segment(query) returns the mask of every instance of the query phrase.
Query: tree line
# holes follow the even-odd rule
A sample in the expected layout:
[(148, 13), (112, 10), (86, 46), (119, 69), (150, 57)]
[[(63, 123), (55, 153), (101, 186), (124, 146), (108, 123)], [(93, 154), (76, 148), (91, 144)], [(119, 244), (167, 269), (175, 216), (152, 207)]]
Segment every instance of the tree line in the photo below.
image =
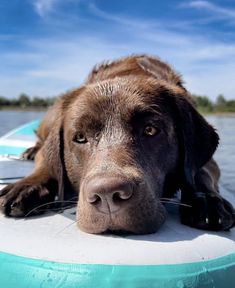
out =
[[(45, 98), (41, 97), (31, 97), (24, 93), (22, 93), (16, 98), (11, 99), (4, 97), (0, 96), (0, 109), (9, 108), (18, 108), (23, 109), (32, 108), (46, 108), (52, 105), (57, 97), (49, 97)], [(193, 95), (193, 99), (196, 106), (199, 111), (203, 113), (220, 113), (227, 112), (225, 113), (235, 112), (235, 100), (228, 100), (221, 94), (219, 94), (215, 101), (210, 100), (207, 96)]]
[(234, 99), (230, 100), (228, 100), (221, 94), (219, 95), (218, 95), (215, 101), (216, 102), (214, 102), (207, 97), (206, 96), (192, 95), (197, 108), (200, 112), (205, 113), (224, 113), (222, 112), (229, 113), (234, 113), (235, 111), (235, 101)]
[(45, 98), (41, 97), (37, 97), (37, 96), (32, 98), (26, 94), (25, 93), (21, 93), (17, 98), (10, 99), (2, 96), (0, 96), (0, 109), (3, 108), (12, 108), (10, 107), (17, 108), (46, 108), (52, 105), (57, 97), (49, 97)]

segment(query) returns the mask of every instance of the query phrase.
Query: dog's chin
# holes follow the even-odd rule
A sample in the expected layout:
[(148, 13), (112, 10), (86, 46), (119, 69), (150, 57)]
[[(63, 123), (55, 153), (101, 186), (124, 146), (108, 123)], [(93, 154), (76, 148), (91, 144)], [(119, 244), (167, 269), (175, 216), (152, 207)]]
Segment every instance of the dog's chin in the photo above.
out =
[(156, 213), (146, 213), (149, 215), (144, 215), (144, 213), (138, 215), (138, 213), (135, 218), (131, 214), (119, 215), (110, 215), (99, 213), (87, 213), (84, 211), (78, 211), (81, 213), (77, 213), (77, 222), (79, 229), (87, 233), (94, 234), (113, 234), (121, 236), (128, 235), (139, 235), (156, 233), (165, 221), (166, 217), (166, 210), (161, 204)]

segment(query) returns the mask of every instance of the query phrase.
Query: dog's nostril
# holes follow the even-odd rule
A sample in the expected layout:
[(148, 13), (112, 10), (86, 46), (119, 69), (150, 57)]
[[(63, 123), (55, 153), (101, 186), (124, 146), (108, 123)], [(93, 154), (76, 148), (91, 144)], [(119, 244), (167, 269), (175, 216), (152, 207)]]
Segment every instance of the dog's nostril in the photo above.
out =
[(89, 204), (97, 209), (101, 212), (106, 213), (112, 213), (116, 212), (127, 205), (128, 205), (129, 201), (134, 195), (134, 191), (132, 183), (129, 182), (119, 177), (95, 177), (86, 183), (84, 192), (86, 193), (86, 200)]
[(95, 205), (101, 202), (102, 200), (100, 196), (96, 194), (92, 195), (91, 194), (88, 198), (87, 196), (87, 202), (91, 204)]
[(117, 202), (124, 201), (130, 199), (132, 195), (131, 191), (117, 191), (113, 193), (113, 202)]

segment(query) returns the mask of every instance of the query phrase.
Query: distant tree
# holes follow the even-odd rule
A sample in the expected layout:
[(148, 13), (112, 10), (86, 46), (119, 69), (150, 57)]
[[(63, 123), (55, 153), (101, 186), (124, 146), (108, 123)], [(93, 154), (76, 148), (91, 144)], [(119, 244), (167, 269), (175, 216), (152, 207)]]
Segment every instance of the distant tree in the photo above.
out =
[(32, 101), (31, 102), (32, 106), (37, 107), (46, 107), (50, 106), (48, 104), (48, 100), (46, 98), (34, 97)]
[(11, 104), (9, 105), (14, 106), (20, 106), (19, 99), (20, 98), (15, 98), (11, 99), (11, 103), (10, 101)]
[(2, 108), (6, 106), (13, 107), (28, 108), (26, 107), (46, 108), (49, 106), (53, 105), (53, 104), (57, 98), (58, 97), (49, 97), (45, 98), (41, 97), (35, 97), (31, 100), (29, 96), (27, 94), (23, 93), (21, 93), (18, 97), (18, 98), (9, 99), (2, 96), (0, 96), (0, 108)]
[(58, 97), (50, 97), (45, 99), (47, 99), (48, 106), (49, 106), (53, 105), (56, 100)]
[(212, 112), (213, 110), (213, 104), (211, 100), (207, 97), (205, 96), (193, 95), (193, 98), (197, 108), (203, 112)]
[(31, 102), (32, 107), (33, 106), (40, 107), (47, 107), (53, 105), (55, 101), (58, 98), (56, 97), (52, 97), (44, 98), (38, 97), (34, 97)]
[(229, 100), (227, 101), (226, 102), (226, 109), (224, 109), (228, 112), (235, 112), (235, 100)]
[(226, 105), (226, 101), (225, 97), (221, 94), (219, 94), (216, 99), (216, 106), (225, 106)]
[(24, 108), (25, 107), (26, 107), (30, 106), (31, 102), (29, 96), (27, 94), (23, 93), (21, 93), (18, 98), (19, 104), (20, 106)]
[(6, 106), (10, 105), (11, 101), (10, 103), (10, 100), (2, 96), (0, 96), (0, 106)]
[(221, 94), (217, 96), (215, 107), (215, 111), (220, 113), (223, 112), (235, 112), (235, 100), (226, 100), (226, 98)]

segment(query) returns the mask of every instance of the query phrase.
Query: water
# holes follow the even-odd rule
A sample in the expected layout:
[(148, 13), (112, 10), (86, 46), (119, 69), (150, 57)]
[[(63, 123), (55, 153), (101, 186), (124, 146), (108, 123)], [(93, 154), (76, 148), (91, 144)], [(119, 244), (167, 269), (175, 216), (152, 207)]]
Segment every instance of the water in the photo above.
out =
[(220, 144), (216, 152), (214, 157), (218, 164), (221, 170), (221, 178), (220, 182), (222, 186), (224, 186), (227, 190), (231, 192), (235, 195), (235, 115), (230, 117), (224, 116), (216, 116), (208, 116), (207, 119), (217, 130), (220, 137)]
[[(220, 144), (218, 149), (215, 155), (215, 158), (219, 164), (221, 171), (221, 185), (225, 187), (228, 190), (235, 194), (235, 117), (229, 116), (208, 116), (207, 119), (217, 130), (220, 136)], [(37, 119), (42, 118), (45, 113), (44, 112), (6, 111), (0, 111), (0, 136), (8, 132), (9, 130), (33, 120)]]
[(25, 111), (0, 111), (0, 136), (1, 136), (13, 129), (28, 122), (42, 118), (45, 113), (45, 112)]

